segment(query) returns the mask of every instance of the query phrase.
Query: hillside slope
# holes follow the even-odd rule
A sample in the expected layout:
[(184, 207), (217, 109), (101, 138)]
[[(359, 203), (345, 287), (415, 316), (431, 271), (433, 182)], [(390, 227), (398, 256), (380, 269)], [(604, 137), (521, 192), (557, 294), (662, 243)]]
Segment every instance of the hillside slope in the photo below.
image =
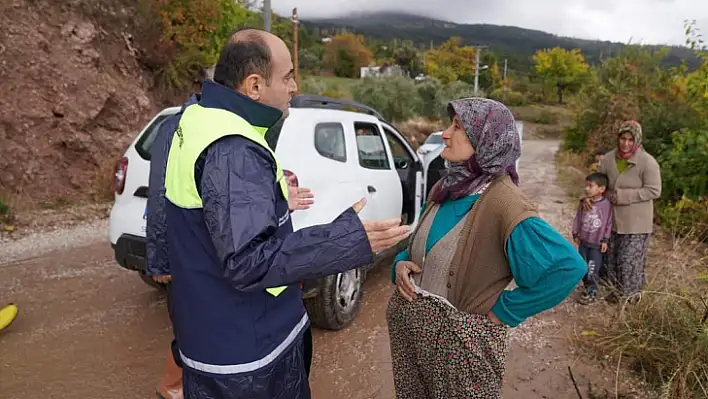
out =
[(0, 94), (0, 195), (15, 209), (29, 208), (41, 203), (78, 202), (88, 199), (98, 191), (95, 181), (100, 169), (105, 174), (108, 167), (125, 148), (136, 132), (153, 114), (155, 106), (149, 92), (151, 78), (137, 62), (130, 39), (136, 34), (136, 11), (132, 1), (84, 0), (5, 0), (0, 6)]
[[(421, 45), (428, 46), (431, 42), (438, 46), (452, 36), (459, 36), (468, 44), (489, 45), (493, 51), (503, 54), (510, 60), (510, 67), (525, 70), (530, 66), (529, 58), (537, 49), (560, 47), (570, 49), (579, 47), (590, 63), (597, 62), (603, 56), (615, 54), (623, 48), (625, 44), (606, 41), (599, 41), (562, 37), (541, 31), (510, 26), (503, 26), (484, 24), (459, 24), (410, 14), (393, 12), (383, 12), (379, 13), (367, 13), (335, 18), (304, 21), (304, 24), (310, 27), (331, 32), (346, 28), (373, 37), (390, 40), (394, 38), (413, 41)], [(673, 47), (665, 60), (666, 65), (678, 65), (684, 58), (692, 67), (698, 64), (694, 54), (686, 48)]]

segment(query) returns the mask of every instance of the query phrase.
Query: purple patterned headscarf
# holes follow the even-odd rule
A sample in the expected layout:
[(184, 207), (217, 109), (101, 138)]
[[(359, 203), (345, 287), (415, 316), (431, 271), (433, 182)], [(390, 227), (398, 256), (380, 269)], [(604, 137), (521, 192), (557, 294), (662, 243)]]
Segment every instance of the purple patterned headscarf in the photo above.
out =
[(488, 183), (497, 177), (507, 174), (511, 177), (513, 182), (518, 185), (518, 176), (515, 165), (516, 160), (520, 157), (520, 151), (521, 145), (514, 118), (510, 110), (504, 105), (494, 100), (483, 98), (469, 98), (452, 101), (448, 105), (448, 112), (451, 118), (457, 115), (475, 151), (474, 155), (467, 162), (451, 163), (446, 174), (432, 189), (430, 199), (439, 204), (449, 197), (455, 199), (476, 193)]

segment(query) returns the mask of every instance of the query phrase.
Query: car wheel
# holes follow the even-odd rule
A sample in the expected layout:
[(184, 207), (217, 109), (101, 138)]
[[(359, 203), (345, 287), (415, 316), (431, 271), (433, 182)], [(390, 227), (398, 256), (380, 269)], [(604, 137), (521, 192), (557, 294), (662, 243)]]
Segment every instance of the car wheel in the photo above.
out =
[(167, 285), (159, 283), (153, 280), (152, 277), (143, 273), (139, 273), (141, 279), (148, 285), (154, 288), (161, 289), (165, 289)]
[(318, 296), (303, 300), (313, 325), (319, 328), (330, 330), (339, 330), (350, 324), (354, 319), (360, 308), (363, 292), (363, 287), (366, 273), (364, 267), (325, 277), (322, 281), (322, 285)]

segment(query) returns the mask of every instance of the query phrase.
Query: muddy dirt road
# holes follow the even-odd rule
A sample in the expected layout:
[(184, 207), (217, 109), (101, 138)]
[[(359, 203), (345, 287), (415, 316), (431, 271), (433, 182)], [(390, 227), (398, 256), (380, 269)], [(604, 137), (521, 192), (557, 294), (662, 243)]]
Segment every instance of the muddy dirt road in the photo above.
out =
[[(163, 295), (143, 284), (138, 277), (115, 264), (107, 241), (88, 246), (45, 255), (37, 258), (0, 266), (0, 303), (15, 302), (21, 307), (20, 316), (10, 329), (0, 335), (0, 399), (64, 398), (153, 398), (155, 385), (161, 373), (171, 334)], [(337, 332), (315, 331), (315, 358), (311, 382), (314, 399), (345, 398), (394, 398), (387, 332), (384, 315), (391, 288), (388, 269), (384, 266), (372, 273), (367, 283), (364, 304), (356, 321), (347, 329)], [(504, 392), (504, 398), (577, 398), (566, 368), (572, 363), (580, 384), (587, 386), (586, 377), (597, 378), (595, 368), (579, 361), (566, 341), (562, 328), (564, 317), (574, 312), (575, 305), (567, 303), (512, 331), (508, 368)], [(544, 217), (565, 233), (571, 216), (565, 209), (563, 190), (556, 186), (553, 157), (559, 143), (550, 141), (526, 141), (521, 170), (522, 187), (539, 204)]]

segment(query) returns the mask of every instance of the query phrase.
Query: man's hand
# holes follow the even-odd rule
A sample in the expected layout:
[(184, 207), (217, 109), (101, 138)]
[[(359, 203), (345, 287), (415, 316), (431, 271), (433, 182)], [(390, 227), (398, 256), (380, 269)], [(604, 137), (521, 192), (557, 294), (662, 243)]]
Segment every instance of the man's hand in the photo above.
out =
[(170, 282), (171, 280), (171, 275), (154, 275), (156, 276), (152, 276), (153, 281), (154, 281), (160, 284), (166, 284)]
[[(373, 252), (377, 252), (392, 247), (399, 242), (407, 237), (410, 233), (410, 228), (407, 226), (401, 226), (401, 221), (398, 217), (394, 219), (369, 221), (361, 221), (364, 227), (371, 247)], [(355, 203), (352, 207), (358, 215), (366, 204), (366, 199), (362, 198), (361, 200)]]
[(395, 283), (399, 292), (404, 299), (411, 301), (416, 297), (415, 289), (410, 279), (410, 275), (421, 273), (421, 268), (415, 263), (408, 261), (400, 261), (395, 265), (396, 273)]
[(581, 198), (580, 203), (580, 205), (583, 211), (589, 211), (593, 209), (594, 205), (592, 202), (592, 199), (588, 197), (584, 197), (586, 198)]
[(576, 246), (579, 246), (581, 243), (581, 241), (579, 237), (575, 237), (574, 239), (573, 237), (573, 241)]
[(297, 179), (295, 175), (287, 176), (288, 188), (288, 206), (290, 211), (303, 210), (309, 209), (314, 203), (314, 196), (309, 188), (301, 188), (296, 186)]
[(606, 243), (601, 243), (601, 253), (606, 253), (608, 249), (608, 244)]

